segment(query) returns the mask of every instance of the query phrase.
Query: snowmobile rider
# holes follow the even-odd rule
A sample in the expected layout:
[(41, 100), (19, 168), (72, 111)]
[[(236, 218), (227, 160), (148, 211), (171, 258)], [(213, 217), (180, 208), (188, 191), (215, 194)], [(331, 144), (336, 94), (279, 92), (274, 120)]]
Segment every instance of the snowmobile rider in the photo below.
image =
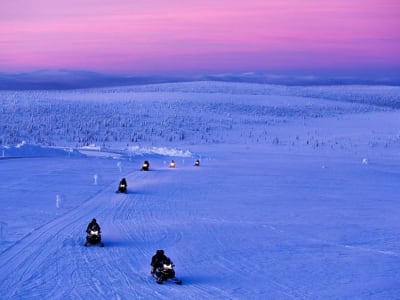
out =
[(127, 187), (127, 182), (125, 178), (122, 178), (121, 182), (120, 180), (119, 186), (120, 188), (123, 187), (126, 189)]
[(101, 232), (100, 227), (95, 218), (93, 218), (91, 222), (88, 224), (86, 232), (89, 233), (91, 232), (89, 231), (98, 231), (99, 233)]
[(140, 170), (144, 171), (148, 171), (149, 169), (149, 162), (146, 160), (145, 160), (142, 166), (142, 169)]
[(122, 178), (121, 182), (120, 180), (120, 185), (124, 185), (127, 186), (127, 182), (125, 178)]
[(152, 257), (151, 264), (152, 268), (151, 273), (154, 274), (157, 268), (162, 267), (165, 262), (170, 261), (170, 259), (164, 254), (164, 250), (157, 250), (155, 255)]

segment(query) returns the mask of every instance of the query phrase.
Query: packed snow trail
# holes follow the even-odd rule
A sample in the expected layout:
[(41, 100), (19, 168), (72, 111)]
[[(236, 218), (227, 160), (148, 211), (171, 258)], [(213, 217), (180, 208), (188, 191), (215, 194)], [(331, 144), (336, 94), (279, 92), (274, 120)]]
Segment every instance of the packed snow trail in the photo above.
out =
[[(0, 269), (9, 271), (0, 273), (0, 291), (4, 299), (34, 299), (51, 297), (55, 299), (85, 299), (92, 298), (115, 299), (166, 298), (182, 296), (182, 287), (169, 287), (166, 294), (158, 287), (150, 276), (150, 258), (159, 247), (171, 248), (182, 239), (182, 227), (175, 212), (180, 210), (174, 197), (181, 192), (177, 184), (170, 185), (180, 173), (179, 169), (171, 170), (167, 169), (144, 172), (136, 171), (126, 176), (128, 183), (128, 194), (115, 194), (116, 182), (85, 202), (81, 206), (31, 232), (1, 254)], [(105, 244), (104, 249), (97, 246), (83, 247), (86, 225), (94, 216), (102, 228), (102, 239)], [(221, 289), (215, 288), (205, 288), (189, 282), (185, 288), (184, 294), (188, 296), (207, 298), (218, 295), (229, 299), (230, 296)], [(185, 267), (177, 263), (177, 276)], [(176, 262), (178, 261), (173, 253), (167, 253)]]

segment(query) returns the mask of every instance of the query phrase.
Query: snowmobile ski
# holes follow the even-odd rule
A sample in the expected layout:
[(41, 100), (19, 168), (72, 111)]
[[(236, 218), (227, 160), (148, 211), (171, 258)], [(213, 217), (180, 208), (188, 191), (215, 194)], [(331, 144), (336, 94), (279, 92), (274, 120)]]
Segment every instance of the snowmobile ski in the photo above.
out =
[(84, 245), (85, 247), (94, 246), (105, 247), (105, 244), (102, 242), (94, 244), (87, 242), (85, 242)]

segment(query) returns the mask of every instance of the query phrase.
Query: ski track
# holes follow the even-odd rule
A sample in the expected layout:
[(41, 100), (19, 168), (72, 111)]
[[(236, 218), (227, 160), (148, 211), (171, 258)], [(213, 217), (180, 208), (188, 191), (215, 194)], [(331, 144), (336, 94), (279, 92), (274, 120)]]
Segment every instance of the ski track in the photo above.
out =
[[(5, 274), (0, 275), (2, 295), (13, 297), (18, 295), (18, 293), (25, 290), (30, 290), (32, 298), (42, 295), (50, 295), (64, 283), (59, 273), (66, 269), (62, 263), (67, 264), (76, 260), (78, 256), (71, 255), (70, 249), (74, 250), (77, 245), (82, 245), (83, 241), (82, 237), (84, 230), (83, 225), (90, 217), (87, 211), (89, 207), (95, 211), (103, 211), (104, 209), (98, 200), (104, 198), (104, 193), (102, 193), (85, 202), (80, 209), (76, 209), (65, 215), (43, 226), (38, 228), (16, 243), (11, 247), (1, 254), (2, 267), (12, 270), (11, 275)], [(70, 237), (79, 232), (79, 236), (74, 239)], [(12, 289), (13, 286), (20, 286), (23, 288)], [(37, 274), (36, 276), (28, 277), (29, 274)], [(31, 251), (32, 248), (37, 250)], [(40, 286), (40, 289), (35, 288)]]
[(347, 249), (352, 251), (367, 252), (372, 253), (378, 255), (382, 255), (396, 257), (400, 257), (400, 254), (396, 252), (369, 248), (365, 247), (356, 246), (343, 244), (333, 243), (326, 240), (314, 238), (310, 236), (305, 236), (297, 234), (289, 233), (288, 233), (273, 226), (268, 226), (271, 230), (276, 232), (284, 236), (291, 238), (299, 238), (305, 241), (312, 243), (317, 243), (333, 247), (342, 248)]
[[(177, 203), (174, 199), (181, 193), (177, 185), (176, 189), (168, 189), (169, 194), (164, 196), (162, 185), (168, 184), (179, 170), (154, 170), (147, 172), (134, 171), (126, 176), (128, 183), (128, 194), (114, 193), (117, 182), (107, 187), (93, 197), (85, 201), (81, 206), (38, 228), (18, 241), (0, 254), (1, 269), (13, 270), (8, 274), (0, 274), (0, 292), (3, 299), (23, 299), (54, 298), (86, 299), (95, 297), (99, 299), (170, 299), (173, 295), (190, 299), (204, 299), (216, 297), (227, 299), (235, 299), (231, 294), (220, 288), (202, 284), (192, 283), (185, 286), (185, 277), (196, 276), (190, 272), (183, 277), (184, 286), (176, 286), (169, 282), (161, 286), (156, 285), (154, 280), (150, 275), (150, 260), (156, 249), (172, 247), (182, 240), (183, 233), (174, 227), (166, 226), (174, 219), (178, 225)], [(93, 217), (97, 218), (102, 228), (102, 237), (105, 247), (92, 246), (84, 247), (86, 225)], [(182, 278), (179, 270), (190, 271), (177, 265), (177, 276)], [(162, 209), (169, 212), (169, 219), (165, 219)], [(65, 279), (69, 281), (68, 290), (64, 288)], [(222, 243), (214, 235), (215, 244)], [(128, 221), (134, 225), (125, 226)], [(167, 285), (168, 293), (163, 293)], [(138, 228), (132, 231), (127, 228)], [(108, 289), (113, 286), (119, 289)], [(137, 182), (144, 182), (140, 186)], [(157, 210), (160, 205), (162, 210)]]

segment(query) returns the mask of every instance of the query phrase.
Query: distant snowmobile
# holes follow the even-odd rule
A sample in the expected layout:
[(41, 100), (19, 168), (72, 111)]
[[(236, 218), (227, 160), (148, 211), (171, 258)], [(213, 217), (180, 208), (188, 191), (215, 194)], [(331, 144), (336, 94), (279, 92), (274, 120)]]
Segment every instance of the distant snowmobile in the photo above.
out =
[(119, 186), (117, 192), (118, 193), (127, 193), (127, 183), (125, 178), (124, 178), (120, 181)]
[(194, 164), (194, 166), (200, 166), (200, 161), (197, 159)]
[(146, 160), (145, 160), (142, 166), (141, 170), (144, 171), (148, 171), (149, 169), (149, 162)]
[(170, 168), (175, 168), (176, 166), (176, 164), (174, 160), (172, 160), (169, 165)]

